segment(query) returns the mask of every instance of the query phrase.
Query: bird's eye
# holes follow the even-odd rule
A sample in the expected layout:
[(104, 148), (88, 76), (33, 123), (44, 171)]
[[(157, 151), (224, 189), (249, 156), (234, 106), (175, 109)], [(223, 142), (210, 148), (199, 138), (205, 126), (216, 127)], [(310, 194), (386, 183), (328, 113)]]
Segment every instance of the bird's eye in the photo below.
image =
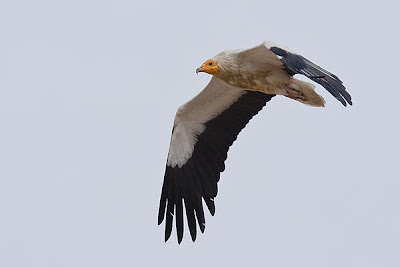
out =
[(211, 62), (210, 61), (209, 66), (212, 66), (214, 64)]

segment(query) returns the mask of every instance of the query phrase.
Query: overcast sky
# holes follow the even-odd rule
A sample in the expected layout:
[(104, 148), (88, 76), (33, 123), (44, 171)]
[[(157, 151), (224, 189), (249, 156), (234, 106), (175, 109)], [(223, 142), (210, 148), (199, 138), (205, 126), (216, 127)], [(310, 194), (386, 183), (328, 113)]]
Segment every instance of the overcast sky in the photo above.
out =
[[(399, 4), (394, 1), (320, 1), (125, 1), (1, 1), (0, 13), (0, 266), (71, 266), (75, 267), (132, 266), (320, 266), (400, 266), (400, 244), (399, 97)], [(353, 97), (354, 106), (345, 108), (319, 85), (316, 90), (327, 100), (327, 108), (312, 108), (283, 97), (275, 97), (245, 128), (230, 150), (225, 171), (221, 176), (214, 218), (206, 211), (207, 230), (193, 244), (186, 230), (182, 244), (177, 246), (175, 229), (169, 243), (164, 243), (164, 226), (157, 226), (158, 205), (174, 115), (177, 108), (198, 93), (211, 79), (207, 74), (195, 75), (195, 70), (202, 62), (223, 50), (252, 47), (266, 40), (272, 40), (285, 45), (339, 76)]]

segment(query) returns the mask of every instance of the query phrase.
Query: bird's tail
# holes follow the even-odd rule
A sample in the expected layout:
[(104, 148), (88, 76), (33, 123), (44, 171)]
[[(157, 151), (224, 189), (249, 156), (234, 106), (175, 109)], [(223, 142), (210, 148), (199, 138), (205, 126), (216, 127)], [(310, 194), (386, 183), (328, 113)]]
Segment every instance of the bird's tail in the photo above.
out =
[(325, 105), (325, 101), (323, 97), (318, 94), (314, 91), (315, 86), (312, 84), (293, 78), (291, 82), (288, 86), (287, 85), (285, 97), (286, 96), (293, 99), (308, 105), (318, 107), (324, 107)]

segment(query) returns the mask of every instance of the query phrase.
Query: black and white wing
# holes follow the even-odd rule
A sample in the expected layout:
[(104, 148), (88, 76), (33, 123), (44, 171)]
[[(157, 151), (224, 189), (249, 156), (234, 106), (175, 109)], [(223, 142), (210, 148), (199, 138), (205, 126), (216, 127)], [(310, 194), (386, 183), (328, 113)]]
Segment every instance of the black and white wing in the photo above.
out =
[(175, 118), (161, 195), (158, 219), (158, 224), (162, 223), (165, 217), (165, 242), (169, 239), (172, 229), (173, 219), (175, 215), (178, 244), (182, 241), (184, 229), (183, 217), (185, 208), (189, 230), (192, 240), (196, 240), (197, 223), (202, 233), (205, 229), (205, 219), (202, 203), (203, 199), (211, 214), (215, 214), (215, 206), (214, 199), (218, 192), (217, 183), (220, 178), (220, 173), (224, 171), (228, 149), (236, 139), (238, 134), (246, 125), (253, 116), (257, 114), (274, 95), (267, 95), (262, 93), (249, 91), (234, 87), (217, 78), (213, 77), (204, 90), (189, 102), (179, 108)]
[(345, 106), (348, 104), (352, 105), (351, 97), (344, 86), (341, 80), (335, 75), (315, 64), (302, 56), (297, 54), (282, 46), (275, 44), (271, 42), (264, 42), (263, 45), (272, 52), (279, 57), (285, 68), (290, 75), (299, 74), (305, 75), (305, 76), (324, 87), (328, 91), (338, 100)]

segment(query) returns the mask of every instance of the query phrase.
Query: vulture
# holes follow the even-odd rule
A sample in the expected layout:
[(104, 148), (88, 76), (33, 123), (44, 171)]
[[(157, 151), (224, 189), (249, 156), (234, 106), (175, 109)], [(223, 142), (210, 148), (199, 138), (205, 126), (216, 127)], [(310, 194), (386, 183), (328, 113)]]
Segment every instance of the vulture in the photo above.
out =
[(212, 216), (215, 212), (215, 200), (218, 190), (217, 184), (220, 178), (220, 173), (224, 171), (229, 148), (236, 139), (239, 133), (254, 116), (276, 95), (281, 95), (311, 106), (324, 107), (325, 100), (314, 91), (314, 85), (294, 78), (294, 74), (300, 74), (321, 85), (340, 102), (345, 106), (352, 103), (350, 94), (346, 90), (342, 82), (337, 76), (313, 63), (304, 57), (280, 45), (267, 41), (255, 47), (244, 50), (230, 50), (224, 51), (204, 62), (200, 67), (196, 69), (196, 73), (203, 72), (213, 75), (210, 82), (199, 94), (178, 109), (175, 116), (163, 183), (161, 193), (158, 216), (159, 225), (165, 220), (165, 242), (169, 239), (172, 231), (174, 216), (178, 244), (182, 242), (184, 231), (184, 209), (189, 231), (192, 241), (196, 240), (197, 224), (202, 234), (205, 229), (205, 220), (203, 200)]

